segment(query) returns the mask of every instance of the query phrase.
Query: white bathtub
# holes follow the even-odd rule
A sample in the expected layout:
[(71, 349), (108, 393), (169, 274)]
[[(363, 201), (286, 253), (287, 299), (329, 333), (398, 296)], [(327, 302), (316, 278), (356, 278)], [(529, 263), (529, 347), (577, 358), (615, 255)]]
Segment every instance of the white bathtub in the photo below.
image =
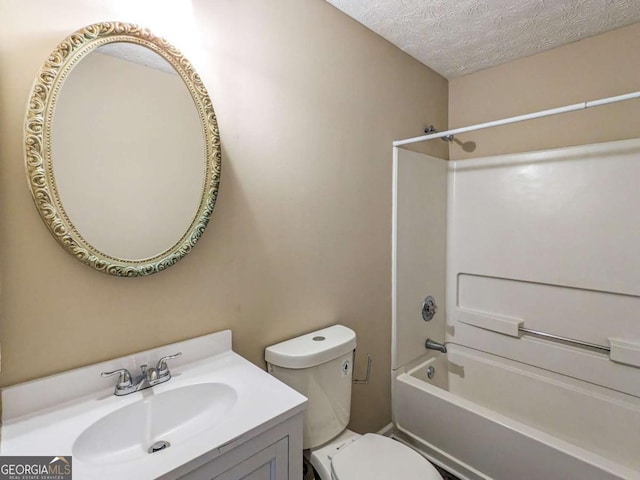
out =
[[(434, 461), (464, 478), (502, 480), (585, 480), (640, 479), (640, 399), (581, 381), (456, 345), (448, 345), (448, 354), (435, 353), (418, 366), (398, 374), (394, 381), (394, 422), (399, 438), (413, 445)], [(435, 373), (430, 380), (427, 375), (428, 367), (434, 367)]]

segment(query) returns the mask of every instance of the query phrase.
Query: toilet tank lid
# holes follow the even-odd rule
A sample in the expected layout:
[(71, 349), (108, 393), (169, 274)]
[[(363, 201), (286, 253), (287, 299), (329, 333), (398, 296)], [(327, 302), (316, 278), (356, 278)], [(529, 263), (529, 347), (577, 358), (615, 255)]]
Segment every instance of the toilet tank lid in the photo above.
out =
[(354, 350), (356, 346), (356, 336), (354, 331), (342, 325), (335, 325), (330, 327), (312, 332), (268, 347), (265, 351), (265, 359), (269, 364), (286, 368), (299, 369), (313, 367), (332, 360)]

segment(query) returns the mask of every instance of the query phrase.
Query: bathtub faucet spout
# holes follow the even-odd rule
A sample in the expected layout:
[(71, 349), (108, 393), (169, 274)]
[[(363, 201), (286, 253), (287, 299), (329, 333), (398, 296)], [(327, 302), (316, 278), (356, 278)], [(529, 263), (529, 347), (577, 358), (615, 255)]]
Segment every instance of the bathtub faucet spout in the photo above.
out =
[(427, 339), (425, 343), (425, 348), (428, 349), (435, 350), (439, 351), (443, 353), (447, 353), (447, 349), (445, 345), (445, 344), (440, 343), (430, 339)]

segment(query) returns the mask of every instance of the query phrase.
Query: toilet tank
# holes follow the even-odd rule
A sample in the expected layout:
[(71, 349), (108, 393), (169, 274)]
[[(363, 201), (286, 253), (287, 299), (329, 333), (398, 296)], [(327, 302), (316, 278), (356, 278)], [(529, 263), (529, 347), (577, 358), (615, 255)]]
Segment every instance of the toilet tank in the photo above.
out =
[(349, 422), (350, 416), (351, 392), (353, 368), (353, 352), (356, 346), (355, 332), (347, 327), (340, 325), (336, 325), (316, 331), (267, 347), (265, 354), (268, 371), (277, 378), (307, 397), (308, 402), (304, 417), (303, 448), (313, 448), (327, 442), (342, 432)]

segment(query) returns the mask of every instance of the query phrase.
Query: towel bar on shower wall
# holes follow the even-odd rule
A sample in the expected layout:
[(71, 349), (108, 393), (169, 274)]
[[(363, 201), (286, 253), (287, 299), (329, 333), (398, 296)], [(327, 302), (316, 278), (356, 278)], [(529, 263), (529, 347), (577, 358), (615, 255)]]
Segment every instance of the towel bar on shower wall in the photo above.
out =
[(494, 315), (488, 315), (478, 312), (463, 309), (459, 309), (460, 316), (459, 321), (465, 324), (510, 336), (520, 338), (522, 334), (531, 335), (557, 342), (577, 347), (608, 354), (610, 360), (640, 368), (640, 342), (625, 339), (609, 338), (610, 346), (606, 346), (549, 333), (524, 327), (524, 320)]
[(523, 333), (541, 337), (550, 339), (569, 344), (575, 346), (598, 350), (610, 353), (611, 349), (610, 347), (574, 339), (557, 335), (539, 331), (522, 327), (518, 327), (518, 331)]

